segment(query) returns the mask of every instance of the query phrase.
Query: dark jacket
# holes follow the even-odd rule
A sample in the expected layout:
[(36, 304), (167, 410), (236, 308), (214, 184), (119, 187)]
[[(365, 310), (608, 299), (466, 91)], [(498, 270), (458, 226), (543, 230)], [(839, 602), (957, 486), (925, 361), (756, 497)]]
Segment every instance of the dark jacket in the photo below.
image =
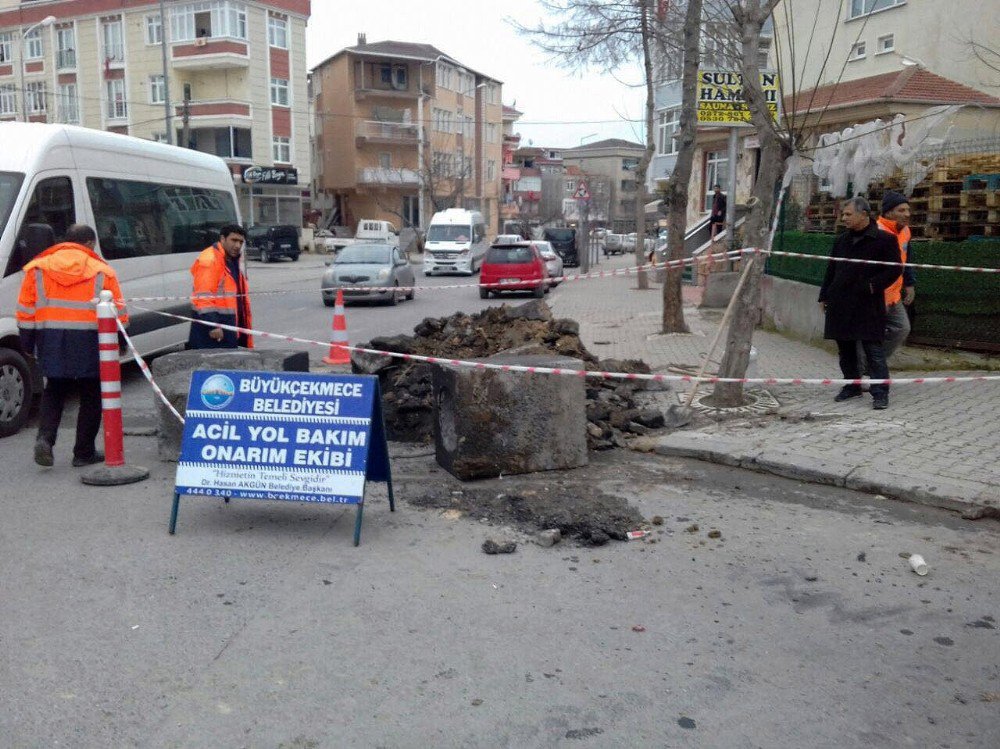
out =
[(727, 199), (724, 193), (714, 194), (712, 201), (712, 206), (710, 220), (715, 221), (725, 221), (727, 210)]
[[(884, 341), (886, 314), (884, 291), (900, 276), (899, 266), (866, 264), (830, 261), (819, 295), (819, 302), (826, 302), (825, 339), (844, 340)], [(831, 258), (842, 257), (900, 263), (900, 253), (896, 237), (880, 230), (874, 221), (861, 233), (846, 231), (838, 237), (831, 252)]]

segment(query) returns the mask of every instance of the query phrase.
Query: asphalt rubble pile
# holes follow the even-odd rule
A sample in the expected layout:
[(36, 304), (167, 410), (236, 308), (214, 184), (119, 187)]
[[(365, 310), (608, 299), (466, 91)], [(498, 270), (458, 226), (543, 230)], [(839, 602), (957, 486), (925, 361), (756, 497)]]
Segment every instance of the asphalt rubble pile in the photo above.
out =
[[(444, 318), (426, 318), (415, 326), (413, 335), (377, 337), (360, 346), (388, 352), (467, 360), (487, 358), (496, 354), (557, 355), (579, 359), (587, 370), (648, 374), (651, 369), (641, 360), (598, 359), (585, 348), (580, 340), (578, 322), (568, 319), (554, 319), (550, 309), (543, 300), (533, 300), (523, 305), (494, 307), (472, 315), (460, 312)], [(433, 438), (433, 402), (431, 364), (355, 352), (352, 356), (352, 368), (355, 373), (379, 375), (387, 435), (390, 440), (406, 442), (430, 442)], [(669, 385), (655, 382), (588, 378), (586, 383), (588, 447), (594, 450), (624, 447), (628, 435), (645, 435), (665, 425), (664, 413), (658, 409), (644, 407), (636, 397), (641, 392), (669, 390)]]

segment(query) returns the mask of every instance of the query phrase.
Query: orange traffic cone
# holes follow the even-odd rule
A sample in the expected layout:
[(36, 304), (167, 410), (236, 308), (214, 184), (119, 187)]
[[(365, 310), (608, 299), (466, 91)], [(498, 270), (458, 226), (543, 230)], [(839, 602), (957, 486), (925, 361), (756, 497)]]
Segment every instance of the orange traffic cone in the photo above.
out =
[(335, 304), (332, 326), (332, 334), (330, 350), (328, 356), (324, 357), (323, 362), (330, 365), (350, 364), (350, 352), (342, 346), (349, 345), (342, 289), (338, 289)]

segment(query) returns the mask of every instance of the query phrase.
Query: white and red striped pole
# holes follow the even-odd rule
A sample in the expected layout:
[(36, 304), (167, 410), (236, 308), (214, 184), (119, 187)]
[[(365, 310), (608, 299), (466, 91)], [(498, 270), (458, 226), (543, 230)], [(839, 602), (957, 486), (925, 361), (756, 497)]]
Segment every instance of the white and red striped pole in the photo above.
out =
[(86, 484), (106, 486), (132, 483), (146, 479), (150, 475), (147, 468), (125, 465), (121, 389), (121, 372), (119, 360), (117, 323), (118, 311), (110, 291), (102, 290), (97, 305), (98, 340), (105, 456), (105, 463), (94, 467), (82, 475), (81, 480)]

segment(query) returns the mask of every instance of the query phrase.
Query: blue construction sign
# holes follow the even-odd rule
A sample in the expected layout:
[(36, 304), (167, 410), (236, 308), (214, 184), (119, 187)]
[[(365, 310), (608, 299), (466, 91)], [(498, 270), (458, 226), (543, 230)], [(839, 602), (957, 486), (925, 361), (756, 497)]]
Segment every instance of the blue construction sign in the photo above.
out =
[(170, 534), (175, 532), (180, 495), (236, 499), (252, 499), (357, 505), (355, 545), (359, 543), (366, 481), (385, 481), (388, 486), (390, 510), (395, 511), (378, 380), (375, 376), (323, 375), (283, 372), (197, 371), (192, 374), (170, 523)]

